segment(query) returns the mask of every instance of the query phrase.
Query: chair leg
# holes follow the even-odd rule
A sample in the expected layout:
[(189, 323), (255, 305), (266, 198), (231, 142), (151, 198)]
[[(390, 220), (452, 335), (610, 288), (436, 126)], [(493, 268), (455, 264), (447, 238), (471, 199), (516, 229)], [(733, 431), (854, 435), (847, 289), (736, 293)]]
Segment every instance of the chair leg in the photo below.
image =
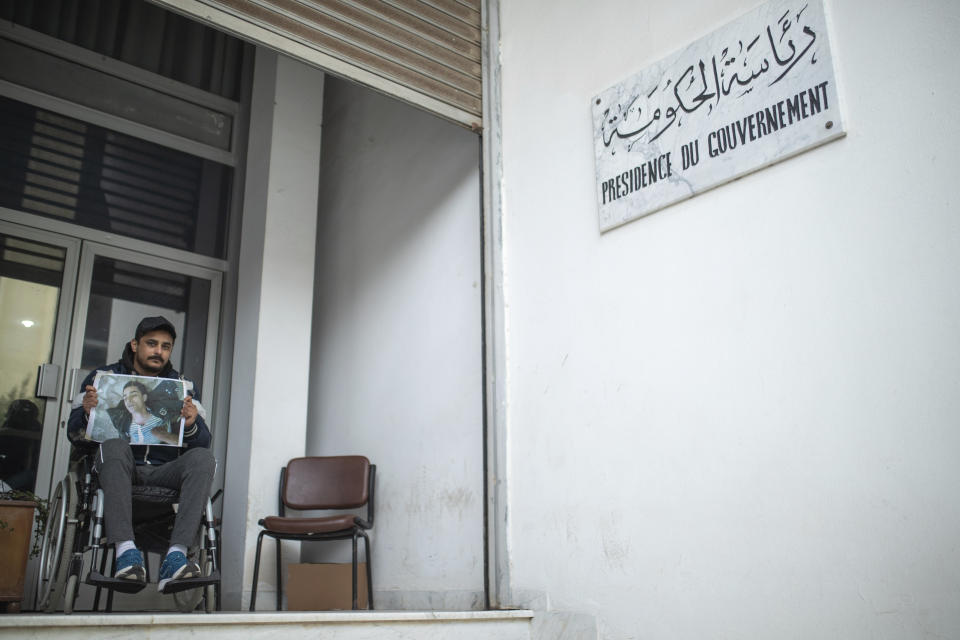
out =
[(354, 529), (352, 540), (352, 606), (353, 610), (358, 610), (358, 559), (357, 530)]
[(368, 593), (368, 610), (374, 610), (372, 572), (372, 561), (370, 553), (370, 543), (369, 538), (366, 532), (362, 532), (365, 548), (366, 570)]
[(253, 578), (249, 611), (253, 612), (255, 609), (258, 580), (260, 561), (262, 541), (265, 531), (261, 531), (258, 536)]
[(276, 598), (277, 602), (276, 607), (277, 611), (282, 611), (282, 566), (281, 561), (282, 545), (282, 541), (280, 538), (276, 538), (276, 580), (277, 584), (276, 593)]

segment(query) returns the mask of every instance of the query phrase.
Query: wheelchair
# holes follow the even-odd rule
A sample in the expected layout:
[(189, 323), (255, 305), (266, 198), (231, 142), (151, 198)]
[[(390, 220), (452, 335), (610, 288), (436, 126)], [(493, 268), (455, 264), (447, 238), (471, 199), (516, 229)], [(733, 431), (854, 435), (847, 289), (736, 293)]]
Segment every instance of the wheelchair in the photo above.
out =
[[(66, 615), (73, 612), (81, 582), (95, 587), (93, 611), (99, 611), (102, 591), (107, 590), (106, 612), (112, 611), (114, 592), (137, 593), (152, 581), (147, 561), (147, 584), (114, 578), (116, 555), (112, 544), (107, 543), (104, 536), (103, 491), (99, 487), (91, 459), (96, 448), (84, 447), (75, 442), (70, 471), (56, 487), (49, 501), (49, 512), (41, 550), (36, 609), (51, 613), (61, 608)], [(200, 576), (168, 584), (163, 593), (172, 594), (178, 611), (186, 613), (196, 610), (201, 603), (207, 613), (220, 610), (219, 529), (213, 513), (212, 501), (219, 496), (219, 492), (206, 502), (201, 526), (200, 545), (189, 554), (202, 570)], [(133, 485), (133, 510), (135, 542), (144, 554), (166, 552), (175, 514), (173, 506), (179, 499), (177, 490), (157, 486)]]

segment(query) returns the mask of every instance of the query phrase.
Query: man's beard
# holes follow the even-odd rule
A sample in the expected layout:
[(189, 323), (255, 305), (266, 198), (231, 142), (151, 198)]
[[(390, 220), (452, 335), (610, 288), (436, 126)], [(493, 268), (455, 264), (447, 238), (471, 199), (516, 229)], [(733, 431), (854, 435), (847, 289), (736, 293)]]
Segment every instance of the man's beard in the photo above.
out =
[(142, 359), (137, 355), (136, 362), (138, 366), (142, 371), (156, 374), (161, 371), (166, 363), (161, 358), (149, 359)]

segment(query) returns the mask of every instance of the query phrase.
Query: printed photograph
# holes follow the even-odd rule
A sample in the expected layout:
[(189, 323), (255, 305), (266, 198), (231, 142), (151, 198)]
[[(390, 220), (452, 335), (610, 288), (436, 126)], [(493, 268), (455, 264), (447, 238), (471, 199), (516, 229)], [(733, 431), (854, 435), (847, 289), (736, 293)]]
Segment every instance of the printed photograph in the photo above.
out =
[(183, 380), (117, 374), (108, 372), (97, 372), (93, 385), (97, 389), (98, 403), (90, 412), (86, 434), (88, 439), (100, 442), (114, 438), (121, 438), (134, 445), (182, 446), (183, 422), (181, 411), (187, 390)]

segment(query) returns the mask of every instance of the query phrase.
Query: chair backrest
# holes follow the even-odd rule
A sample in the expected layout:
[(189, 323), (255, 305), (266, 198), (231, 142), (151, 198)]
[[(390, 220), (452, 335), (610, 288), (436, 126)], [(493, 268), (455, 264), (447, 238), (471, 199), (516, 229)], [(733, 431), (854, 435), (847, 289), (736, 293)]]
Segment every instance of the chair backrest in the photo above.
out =
[(325, 509), (347, 509), (360, 507), (368, 503), (369, 495), (369, 486), (370, 462), (365, 456), (328, 456), (326, 457), (304, 457), (291, 459), (285, 469), (281, 494), (282, 505), (296, 510)]

